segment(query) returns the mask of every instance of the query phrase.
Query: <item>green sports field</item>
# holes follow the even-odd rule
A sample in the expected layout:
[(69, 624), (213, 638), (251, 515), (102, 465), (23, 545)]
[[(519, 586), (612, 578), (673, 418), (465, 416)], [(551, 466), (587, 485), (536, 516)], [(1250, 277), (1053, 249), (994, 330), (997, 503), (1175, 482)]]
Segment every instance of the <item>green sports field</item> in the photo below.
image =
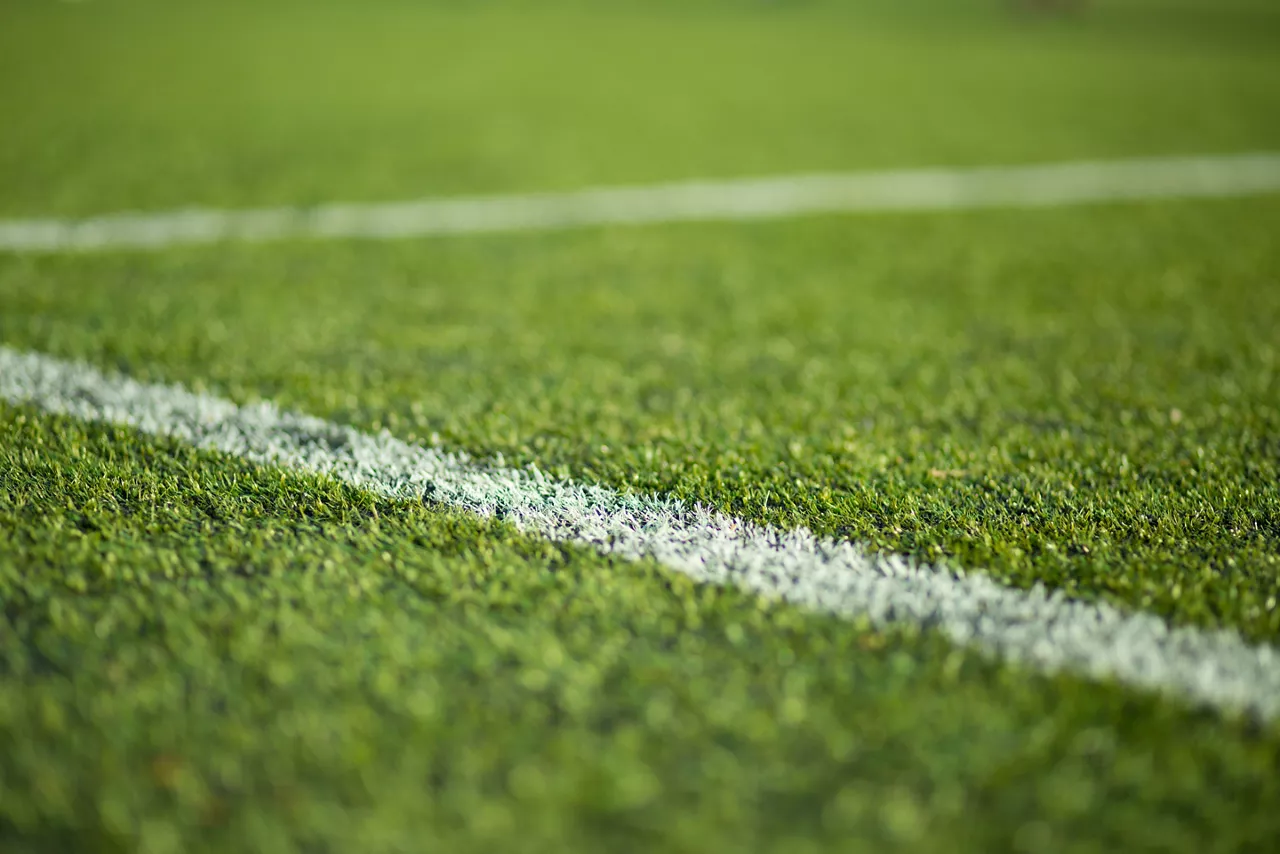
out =
[[(849, 619), (694, 580), (656, 560), (619, 557), (439, 502), (397, 499), (340, 480), (0, 398), (0, 851), (537, 852), (662, 851), (1272, 851), (1280, 847), (1280, 719), (1067, 669), (1053, 674), (948, 640), (928, 625)], [(368, 433), (633, 496), (670, 498), (783, 532), (796, 528), (943, 569), (982, 572), (1012, 590), (1044, 588), (1199, 631), (1232, 630), (1253, 649), (1280, 645), (1280, 193), (1246, 197), (676, 223), (403, 239), (282, 240), (73, 253), (0, 251), (0, 347), (248, 404), (265, 400)], [(1280, 151), (1280, 6), (1270, 0), (1097, 0), (1068, 15), (1039, 15), (996, 0), (239, 3), (0, 0), (0, 220), (364, 202), (810, 173)]]

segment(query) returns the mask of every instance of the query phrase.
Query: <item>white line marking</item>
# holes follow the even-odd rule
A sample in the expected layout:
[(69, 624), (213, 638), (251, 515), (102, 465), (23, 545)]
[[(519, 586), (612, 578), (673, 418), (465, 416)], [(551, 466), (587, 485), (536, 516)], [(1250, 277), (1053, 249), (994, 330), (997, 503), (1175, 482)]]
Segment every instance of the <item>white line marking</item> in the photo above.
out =
[(1280, 651), (1266, 645), (1249, 646), (1234, 631), (1172, 628), (1158, 617), (1070, 599), (1039, 587), (1029, 590), (1010, 589), (985, 576), (916, 565), (903, 557), (872, 555), (857, 545), (819, 539), (804, 528), (784, 533), (665, 498), (639, 497), (547, 478), (535, 469), (521, 471), (481, 465), (459, 456), (405, 443), (386, 433), (371, 435), (310, 416), (281, 411), (269, 403), (244, 406), (176, 386), (143, 384), (70, 362), (0, 347), (0, 399), (86, 420), (128, 425), (145, 433), (177, 438), (201, 448), (295, 471), (323, 474), (382, 495), (405, 500), (426, 500), (509, 521), (523, 530), (631, 559), (650, 558), (702, 582), (736, 586), (805, 607), (846, 616), (866, 615), (877, 625), (905, 622), (937, 629), (952, 640), (1046, 672), (1065, 671), (1168, 693), (1217, 708), (1244, 710), (1266, 720), (1280, 716)]
[(466, 197), (373, 204), (328, 204), (312, 208), (280, 208), (234, 211), (199, 208), (160, 213), (121, 213), (76, 220), (41, 219), (0, 221), (0, 251), (90, 251), (117, 248), (156, 249), (179, 244), (346, 238), (391, 239), (423, 236), (707, 220), (755, 220), (812, 214), (959, 210), (992, 207), (1043, 207), (1114, 201), (1202, 197), (1231, 197), (1280, 192), (1280, 153), (1084, 162), (1026, 166), (805, 175), (590, 189), (565, 193)]

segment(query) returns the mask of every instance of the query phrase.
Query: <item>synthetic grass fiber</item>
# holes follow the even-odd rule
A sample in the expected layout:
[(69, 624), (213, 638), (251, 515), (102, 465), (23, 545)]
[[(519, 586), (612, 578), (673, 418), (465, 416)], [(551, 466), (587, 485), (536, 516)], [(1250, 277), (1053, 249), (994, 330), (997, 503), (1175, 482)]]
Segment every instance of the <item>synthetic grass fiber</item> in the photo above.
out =
[[(1264, 851), (1280, 836), (1280, 728), (1118, 686), (1001, 665), (916, 626), (878, 629), (703, 585), (649, 561), (616, 560), (427, 502), (407, 502), (113, 427), (0, 403), (0, 846), (7, 851), (809, 850)], [(991, 211), (585, 229), (574, 233), (193, 247), (138, 253), (0, 255), (0, 344), (249, 403), (265, 399), (371, 433), (621, 491), (668, 497), (785, 531), (803, 525), (819, 535), (1158, 616), (1177, 626), (1233, 629), (1254, 644), (1280, 643), (1280, 198), (1149, 202), (1027, 212)], [(0, 212), (7, 218), (80, 216), (203, 205), (243, 208), (823, 171), (1280, 150), (1280, 14), (1269, 2), (1113, 2), (1068, 18), (1032, 18), (989, 3), (404, 4), (50, 4), (28, 0), (0, 5)]]
[(523, 470), (505, 468), (397, 440), (388, 431), (373, 435), (265, 403), (246, 407), (171, 385), (145, 385), (77, 364), (0, 348), (0, 399), (90, 421), (130, 426), (145, 434), (189, 442), (197, 448), (303, 474), (326, 476), (381, 496), (465, 510), (507, 522), (520, 531), (630, 560), (651, 560), (703, 583), (732, 586), (814, 611), (859, 619), (881, 629), (900, 623), (927, 627), (958, 644), (978, 646), (998, 657), (1048, 673), (1075, 672), (1231, 712), (1244, 711), (1264, 721), (1280, 717), (1280, 649), (1265, 644), (1250, 648), (1233, 630), (1202, 631), (1193, 626), (1172, 628), (1162, 618), (1072, 599), (1038, 584), (1032, 591), (1011, 590), (981, 573), (926, 566), (892, 555), (870, 555), (862, 545), (817, 538), (805, 528), (782, 532), (667, 498), (627, 494), (550, 478), (533, 466)]

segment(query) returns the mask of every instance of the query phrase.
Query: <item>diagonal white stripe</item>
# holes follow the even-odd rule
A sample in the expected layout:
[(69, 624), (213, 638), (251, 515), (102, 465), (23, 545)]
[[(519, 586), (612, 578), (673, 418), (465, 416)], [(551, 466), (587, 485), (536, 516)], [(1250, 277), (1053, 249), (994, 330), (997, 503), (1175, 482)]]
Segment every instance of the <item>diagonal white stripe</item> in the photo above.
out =
[(292, 470), (323, 474), (394, 499), (429, 501), (507, 520), (525, 531), (631, 559), (650, 558), (703, 582), (736, 586), (816, 610), (848, 616), (865, 615), (877, 624), (912, 623), (936, 629), (957, 643), (974, 645), (1004, 658), (1048, 672), (1065, 671), (1168, 693), (1219, 708), (1244, 710), (1266, 720), (1280, 716), (1280, 651), (1266, 645), (1250, 646), (1234, 632), (1171, 627), (1158, 617), (1070, 599), (1039, 587), (1029, 590), (1007, 588), (986, 576), (917, 565), (902, 557), (873, 555), (856, 545), (817, 538), (804, 528), (784, 533), (669, 499), (635, 496), (548, 478), (535, 470), (520, 471), (482, 465), (463, 457), (405, 443), (386, 433), (371, 435), (313, 417), (281, 411), (269, 403), (247, 406), (165, 385), (148, 385), (104, 374), (91, 367), (0, 347), (0, 399), (78, 418), (127, 425), (146, 433), (177, 438), (202, 448)]
[(309, 209), (281, 208), (237, 211), (196, 209), (157, 213), (120, 213), (78, 220), (0, 220), (0, 251), (89, 251), (116, 248), (156, 249), (174, 245), (230, 241), (255, 242), (288, 239), (368, 238), (373, 239), (706, 220), (752, 220), (825, 213), (962, 210), (989, 207), (1042, 207), (1113, 201), (1238, 196), (1280, 192), (1280, 153), (1084, 162), (1026, 166), (805, 175), (590, 189), (575, 192), (438, 199), (376, 204), (329, 204)]

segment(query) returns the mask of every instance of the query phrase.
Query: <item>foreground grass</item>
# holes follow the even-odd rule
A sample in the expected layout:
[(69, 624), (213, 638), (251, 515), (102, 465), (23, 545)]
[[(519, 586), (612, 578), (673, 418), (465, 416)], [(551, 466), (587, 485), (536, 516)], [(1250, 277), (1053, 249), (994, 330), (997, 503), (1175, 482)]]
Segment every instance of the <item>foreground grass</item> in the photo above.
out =
[(1234, 850), (1275, 838), (1280, 736), (1208, 714), (1192, 714), (1130, 692), (1003, 669), (925, 636), (884, 634), (692, 584), (655, 567), (616, 563), (462, 516), (382, 501), (336, 485), (218, 459), (129, 434), (5, 407), (0, 413), (0, 832), (6, 850), (492, 850), (496, 846), (532, 850), (934, 850)]

